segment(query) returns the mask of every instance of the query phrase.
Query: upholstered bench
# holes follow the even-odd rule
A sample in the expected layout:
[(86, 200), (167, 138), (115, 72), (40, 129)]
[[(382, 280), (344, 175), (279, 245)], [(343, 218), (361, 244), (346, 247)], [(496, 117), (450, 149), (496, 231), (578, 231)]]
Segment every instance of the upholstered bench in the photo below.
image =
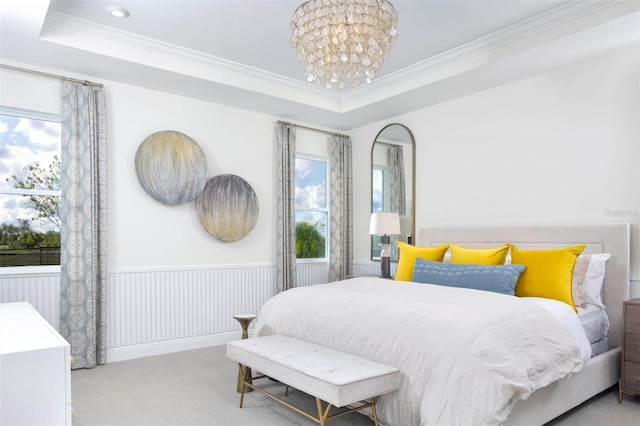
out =
[[(374, 424), (378, 424), (375, 405), (380, 395), (396, 390), (400, 385), (401, 375), (398, 369), (357, 356), (304, 341), (281, 335), (273, 335), (230, 342), (227, 346), (227, 357), (239, 363), (242, 370), (244, 379), (240, 399), (240, 408), (242, 408), (245, 389), (249, 387), (277, 401), (322, 425), (327, 421), (351, 412), (371, 407)], [(278, 397), (255, 385), (253, 380), (267, 377), (274, 379), (286, 385), (285, 397), (289, 386), (316, 397), (318, 417), (313, 416)], [(337, 407), (351, 406), (351, 408), (333, 415), (329, 415), (332, 406)], [(263, 374), (250, 378), (246, 373), (250, 368)], [(328, 405), (324, 409), (322, 401)]]

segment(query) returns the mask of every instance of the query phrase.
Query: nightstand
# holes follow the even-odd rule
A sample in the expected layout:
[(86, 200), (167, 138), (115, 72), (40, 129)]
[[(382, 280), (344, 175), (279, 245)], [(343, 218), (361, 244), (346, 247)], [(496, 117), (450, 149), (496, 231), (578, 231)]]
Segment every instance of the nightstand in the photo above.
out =
[(623, 393), (640, 395), (640, 298), (637, 298), (623, 302), (623, 328), (622, 351), (622, 367), (621, 378), (619, 384), (619, 391), (618, 400), (621, 404)]

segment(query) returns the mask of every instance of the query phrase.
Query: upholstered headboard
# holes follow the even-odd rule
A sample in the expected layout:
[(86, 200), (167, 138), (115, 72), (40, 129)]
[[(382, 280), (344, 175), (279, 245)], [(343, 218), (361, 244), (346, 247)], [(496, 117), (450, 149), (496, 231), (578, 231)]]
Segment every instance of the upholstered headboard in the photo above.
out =
[(626, 224), (565, 225), (516, 226), (496, 227), (462, 227), (422, 228), (419, 232), (418, 246), (434, 246), (450, 243), (454, 243), (469, 247), (497, 247), (509, 242), (520, 248), (556, 248), (580, 244), (587, 244), (583, 254), (602, 253), (610, 253), (611, 257), (606, 264), (606, 272), (603, 288), (603, 299), (610, 320), (609, 343), (610, 348), (620, 347), (622, 334), (622, 302), (630, 298), (630, 226)]

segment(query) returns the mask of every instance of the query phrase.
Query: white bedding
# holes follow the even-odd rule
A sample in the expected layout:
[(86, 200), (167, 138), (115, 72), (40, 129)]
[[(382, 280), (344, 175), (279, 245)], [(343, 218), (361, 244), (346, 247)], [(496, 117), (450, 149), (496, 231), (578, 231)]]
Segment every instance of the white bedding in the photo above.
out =
[(588, 360), (592, 355), (591, 344), (579, 317), (571, 307), (565, 303), (552, 299), (533, 297), (524, 297), (520, 299), (532, 302), (541, 307), (554, 316), (571, 336), (577, 345), (581, 353), (583, 361)]
[(280, 293), (265, 304), (259, 314), (254, 335), (284, 334), (355, 354), (399, 368), (405, 377), (401, 389), (379, 398), (378, 413), (383, 422), (395, 425), (460, 424), (500, 424), (505, 420), (514, 401), (528, 397), (533, 391), (581, 369), (583, 362), (579, 348), (555, 318), (538, 305), (515, 297), (482, 291), (370, 278), (356, 278), (350, 280), (295, 289)]
[(610, 323), (605, 309), (594, 305), (586, 305), (586, 308), (578, 307), (578, 314), (583, 327), (590, 343), (595, 343), (607, 338), (610, 327)]

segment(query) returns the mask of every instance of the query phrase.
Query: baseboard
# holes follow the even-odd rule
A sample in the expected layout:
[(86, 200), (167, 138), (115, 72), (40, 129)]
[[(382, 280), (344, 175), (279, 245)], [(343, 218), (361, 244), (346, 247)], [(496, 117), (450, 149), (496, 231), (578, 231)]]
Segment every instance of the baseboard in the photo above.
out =
[(189, 338), (160, 342), (108, 349), (107, 352), (107, 362), (109, 363), (141, 358), (177, 352), (204, 348), (214, 346), (224, 345), (231, 341), (241, 339), (241, 331), (235, 332), (223, 333), (212, 335)]

